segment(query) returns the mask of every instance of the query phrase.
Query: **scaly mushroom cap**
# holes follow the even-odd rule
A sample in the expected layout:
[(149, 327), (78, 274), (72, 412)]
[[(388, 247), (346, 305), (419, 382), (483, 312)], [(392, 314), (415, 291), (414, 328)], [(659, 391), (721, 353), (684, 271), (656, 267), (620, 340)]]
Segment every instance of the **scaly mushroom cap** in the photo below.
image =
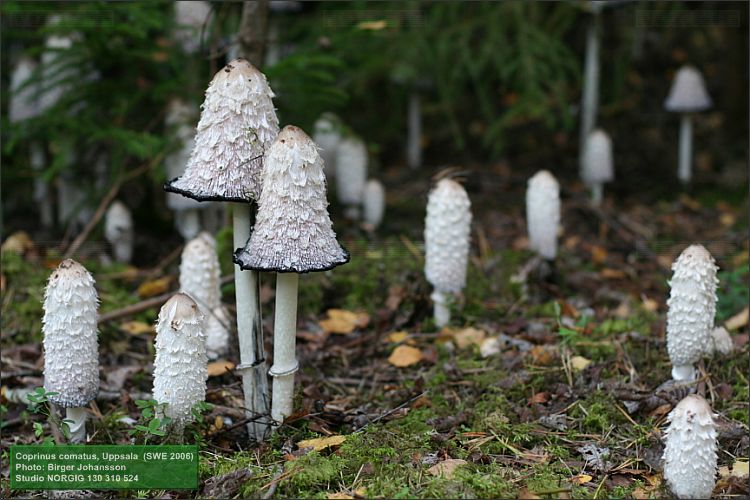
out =
[(445, 293), (455, 293), (463, 289), (465, 285), (470, 241), (469, 236), (472, 217), (468, 195), (460, 184), (450, 179), (441, 179), (430, 193), (428, 198), (424, 237), (426, 250), (425, 273), (427, 280), (439, 291)]
[(301, 273), (327, 270), (349, 261), (349, 254), (337, 241), (327, 209), (326, 182), (323, 170), (323, 161), (314, 142), (300, 129), (294, 126), (286, 126), (278, 136), (266, 155), (263, 185), (256, 222), (252, 235), (245, 247), (236, 251), (234, 260), (241, 268), (268, 271)]
[(712, 107), (712, 101), (707, 92), (703, 78), (701, 74), (695, 67), (689, 66), (683, 66), (677, 73), (674, 78), (670, 92), (664, 103), (665, 110), (676, 112), (694, 112), (706, 110)]
[(236, 59), (228, 64), (214, 76), (207, 90), (195, 139), (195, 144), (183, 176), (165, 184), (165, 189), (201, 201), (233, 201), (240, 202), (257, 200), (260, 194), (264, 152), (272, 143), (278, 132), (278, 122), (272, 102), (273, 94), (264, 75), (244, 59)]
[(717, 267), (712, 256), (702, 245), (692, 245), (684, 250), (672, 266), (673, 274), (670, 284), (671, 288), (670, 296), (667, 302), (668, 307), (667, 322), (667, 349), (673, 366), (682, 366), (691, 365), (699, 361), (704, 353), (710, 348), (711, 338), (711, 330), (713, 329), (717, 298), (716, 291), (718, 280), (716, 276)]
[(526, 201), (527, 223), (530, 247), (546, 259), (555, 259), (557, 250), (557, 234), (560, 221), (560, 208), (559, 185), (554, 176), (549, 171), (543, 170), (537, 173), (529, 180), (526, 195)]
[(363, 221), (375, 228), (381, 224), (385, 209), (385, 190), (383, 184), (376, 179), (371, 179), (366, 184), (364, 189), (363, 204)]
[(207, 373), (206, 339), (203, 327), (204, 317), (194, 300), (184, 293), (177, 293), (164, 304), (160, 311), (156, 327), (157, 334), (155, 343), (156, 353), (154, 367), (153, 398), (160, 403), (167, 403), (165, 413), (180, 428), (193, 419), (191, 408), (197, 403), (205, 400)]
[(675, 407), (668, 417), (671, 423), (666, 431), (666, 446), (663, 454), (664, 466), (664, 478), (673, 492), (680, 498), (710, 498), (714, 488), (717, 462), (717, 434), (712, 411), (707, 401), (700, 395), (694, 394), (686, 397)]
[(600, 129), (595, 129), (587, 138), (584, 149), (582, 180), (587, 184), (596, 184), (613, 181), (614, 177), (614, 167), (612, 151), (612, 142), (607, 133)]
[(340, 129), (340, 120), (334, 115), (329, 113), (325, 113), (315, 122), (314, 127), (313, 141), (319, 146), (321, 155), (324, 161), (324, 168), (326, 175), (330, 177), (335, 175), (335, 166), (338, 146), (342, 139)]
[(348, 137), (340, 142), (337, 149), (335, 166), (336, 168), (336, 190), (339, 201), (345, 205), (359, 205), (362, 201), (363, 192), (367, 174), (367, 164), (368, 160), (366, 147), (364, 143), (361, 139), (354, 137)]
[(36, 85), (29, 80), (32, 76), (37, 65), (31, 58), (24, 56), (18, 62), (13, 71), (11, 76), (10, 89), (11, 93), (8, 113), (10, 122), (15, 123), (35, 117), (39, 114), (38, 106), (34, 95), (36, 91)]
[(99, 388), (99, 376), (97, 315), (98, 299), (92, 276), (82, 265), (68, 258), (62, 262), (49, 278), (45, 293), (43, 322), (44, 344), (44, 384), (45, 390), (59, 393), (49, 397), (50, 401), (62, 407), (84, 407), (97, 395)]
[[(183, 174), (195, 144), (195, 129), (193, 125), (198, 110), (179, 99), (174, 99), (169, 102), (165, 119), (166, 125), (174, 131), (174, 135), (180, 146), (165, 158), (164, 163), (168, 179), (173, 179)], [(168, 208), (177, 211), (200, 208), (201, 204), (196, 200), (177, 194), (168, 192), (166, 198)]]

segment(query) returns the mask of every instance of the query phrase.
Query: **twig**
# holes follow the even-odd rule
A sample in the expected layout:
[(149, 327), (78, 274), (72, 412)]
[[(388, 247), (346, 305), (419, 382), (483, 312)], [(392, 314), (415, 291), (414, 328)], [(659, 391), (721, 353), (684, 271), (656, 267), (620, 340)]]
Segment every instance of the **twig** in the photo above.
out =
[(359, 433), (365, 429), (371, 424), (375, 423), (392, 414), (400, 409), (410, 405), (410, 404), (426, 394), (429, 391), (424, 391), (416, 396), (415, 396), (396, 407), (368, 422), (360, 428), (353, 433)]
[(276, 472), (271, 482), (265, 485), (260, 488), (262, 490), (269, 486), (269, 490), (261, 497), (265, 500), (271, 498), (274, 494), (276, 490), (278, 483), (284, 478), (291, 474), (293, 470), (288, 471), (285, 473), (283, 467), (278, 467)]
[(408, 237), (402, 234), (399, 237), (404, 245), (409, 251), (419, 262), (423, 262), (423, 257), (420, 251)]
[(104, 323), (141, 312), (150, 308), (159, 306), (166, 302), (174, 293), (170, 292), (150, 298), (135, 304), (130, 305), (120, 309), (115, 310), (105, 314), (100, 315), (97, 322), (100, 324)]

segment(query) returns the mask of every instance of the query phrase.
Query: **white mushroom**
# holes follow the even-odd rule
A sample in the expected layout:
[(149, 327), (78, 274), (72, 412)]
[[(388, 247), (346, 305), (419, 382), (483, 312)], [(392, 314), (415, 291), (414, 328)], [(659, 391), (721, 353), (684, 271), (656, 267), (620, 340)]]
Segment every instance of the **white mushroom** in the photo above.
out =
[(43, 325), (44, 343), (44, 386), (46, 391), (58, 393), (48, 398), (51, 402), (67, 409), (67, 417), (70, 421), (71, 442), (84, 442), (86, 437), (85, 424), (87, 415), (85, 409), (89, 402), (96, 397), (99, 389), (99, 371), (97, 317), (98, 297), (91, 274), (79, 263), (69, 259), (63, 261), (50, 277), (45, 292)]
[(200, 47), (201, 43), (201, 38), (208, 29), (206, 24), (211, 13), (211, 6), (209, 2), (196, 0), (184, 0), (174, 2), (175, 23), (177, 27), (173, 35), (174, 39), (179, 43), (185, 53), (190, 54), (196, 53)]
[(694, 366), (710, 348), (712, 341), (711, 334), (714, 324), (717, 297), (716, 292), (718, 281), (716, 274), (717, 270), (713, 257), (702, 245), (692, 245), (684, 250), (672, 266), (673, 274), (670, 284), (671, 288), (670, 296), (667, 302), (668, 307), (667, 322), (667, 349), (673, 365), (672, 372), (673, 379), (682, 381), (695, 379)]
[(303, 273), (328, 270), (349, 261), (349, 255), (337, 241), (327, 209), (326, 184), (322, 159), (314, 142), (300, 129), (294, 126), (286, 126), (266, 154), (263, 186), (255, 229), (246, 246), (236, 251), (234, 259), (242, 268), (277, 272), (274, 335), (274, 362), (269, 373), (273, 376), (272, 418), (279, 423), (292, 413), (294, 374), (299, 367), (295, 356), (298, 274)]
[(709, 355), (716, 353), (723, 355), (730, 355), (734, 348), (733, 341), (728, 331), (723, 327), (716, 327), (711, 332), (711, 341), (709, 344)]
[(588, 137), (584, 149), (581, 178), (592, 189), (592, 202), (595, 206), (601, 204), (603, 191), (603, 184), (614, 180), (614, 167), (612, 151), (612, 142), (609, 136), (602, 129), (596, 129)]
[(119, 262), (129, 263), (132, 259), (134, 239), (134, 232), (133, 223), (130, 211), (125, 204), (116, 199), (108, 209), (105, 216), (105, 226), (104, 231), (105, 239), (109, 242), (112, 247), (115, 260)]
[(472, 216), (470, 208), (470, 201), (466, 192), (460, 184), (450, 179), (441, 179), (430, 193), (428, 198), (424, 237), (426, 250), (425, 267), (426, 278), (434, 286), (434, 291), (431, 295), (434, 305), (435, 324), (439, 327), (447, 325), (450, 320), (449, 294), (458, 293), (465, 287), (468, 261), (470, 228)]
[[(233, 239), (235, 248), (241, 248), (250, 238), (253, 206), (248, 203), (259, 200), (264, 153), (278, 134), (278, 122), (272, 100), (274, 95), (264, 75), (244, 59), (235, 59), (216, 74), (208, 88), (196, 134), (194, 147), (184, 173), (181, 177), (165, 184), (165, 189), (201, 201), (233, 201)], [(259, 417), (269, 413), (269, 405), (259, 295), (259, 276), (257, 271), (243, 272), (235, 266), (235, 292), (237, 307), (237, 324), (241, 363), (236, 369), (243, 375), (243, 386), (248, 417), (253, 420), (248, 425), (249, 436), (256, 441), (262, 441), (270, 428)]]
[(313, 140), (320, 148), (320, 153), (323, 159), (324, 163), (325, 174), (329, 180), (335, 176), (336, 170), (336, 166), (337, 149), (342, 139), (341, 132), (342, 125), (340, 119), (335, 115), (331, 113), (325, 113), (314, 123), (314, 129)]
[(681, 400), (668, 416), (670, 424), (666, 432), (666, 446), (663, 453), (664, 467), (664, 478), (672, 491), (678, 498), (710, 498), (714, 489), (717, 464), (717, 433), (712, 409), (706, 400), (700, 395), (692, 394)]
[(679, 157), (678, 178), (683, 183), (690, 182), (692, 175), (691, 159), (692, 155), (692, 130), (691, 113), (707, 110), (712, 106), (712, 101), (706, 90), (705, 84), (701, 73), (695, 68), (691, 66), (683, 66), (676, 74), (669, 94), (664, 103), (664, 107), (668, 111), (681, 113), (681, 121), (679, 145)]
[(376, 229), (382, 222), (385, 210), (385, 189), (382, 183), (376, 179), (371, 179), (365, 184), (363, 199), (363, 221), (368, 228), (372, 230)]
[(345, 214), (348, 219), (359, 219), (359, 208), (362, 202), (362, 198), (367, 175), (368, 154), (365, 144), (361, 139), (354, 137), (347, 137), (340, 142), (337, 150), (335, 166), (336, 170), (336, 191), (340, 203), (346, 206)]
[(161, 308), (156, 326), (155, 355), (153, 382), (153, 397), (160, 404), (167, 404), (164, 415), (170, 418), (177, 431), (181, 432), (185, 425), (193, 420), (192, 409), (195, 404), (205, 400), (207, 374), (207, 361), (203, 323), (203, 315), (195, 302), (185, 293), (176, 293)]
[(526, 195), (526, 203), (527, 223), (530, 247), (545, 259), (554, 260), (557, 252), (557, 235), (560, 222), (560, 208), (559, 185), (554, 176), (547, 169), (538, 172), (529, 180)]
[(206, 349), (209, 359), (215, 359), (227, 354), (229, 343), (229, 332), (227, 328), (227, 314), (221, 302), (220, 279), (220, 268), (216, 250), (215, 241), (210, 234), (203, 232), (197, 237), (187, 243), (182, 253), (180, 267), (180, 291), (189, 295), (198, 305), (205, 317)]

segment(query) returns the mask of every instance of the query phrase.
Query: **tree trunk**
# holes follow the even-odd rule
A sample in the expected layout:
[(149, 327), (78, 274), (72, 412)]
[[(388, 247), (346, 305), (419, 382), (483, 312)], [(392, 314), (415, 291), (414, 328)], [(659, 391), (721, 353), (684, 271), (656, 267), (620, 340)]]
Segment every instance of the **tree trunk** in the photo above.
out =
[(239, 56), (247, 59), (250, 63), (259, 68), (262, 66), (264, 56), (268, 25), (268, 0), (247, 0), (243, 4), (240, 27), (238, 32), (239, 52)]

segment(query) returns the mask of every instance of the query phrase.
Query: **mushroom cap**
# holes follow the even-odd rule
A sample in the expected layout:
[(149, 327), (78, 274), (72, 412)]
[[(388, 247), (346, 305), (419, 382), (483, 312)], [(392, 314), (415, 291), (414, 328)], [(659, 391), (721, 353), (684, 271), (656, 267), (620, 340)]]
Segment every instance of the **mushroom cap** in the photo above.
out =
[(109, 207), (105, 216), (105, 222), (104, 235), (108, 242), (113, 243), (124, 238), (132, 238), (133, 234), (133, 223), (130, 211), (126, 205), (119, 200), (115, 200)]
[(382, 183), (376, 179), (371, 179), (365, 184), (363, 199), (363, 218), (364, 222), (376, 228), (382, 222), (385, 209), (385, 189)]
[(234, 261), (243, 269), (267, 271), (303, 273), (317, 271), (325, 271), (349, 261), (349, 254), (337, 241), (327, 209), (326, 182), (323, 170), (323, 161), (315, 144), (302, 130), (294, 126), (286, 126), (266, 154), (263, 184), (255, 226), (251, 236), (245, 247), (235, 252)]
[(530, 247), (546, 259), (555, 259), (557, 250), (557, 235), (560, 222), (560, 208), (559, 185), (554, 176), (548, 170), (541, 170), (529, 179), (526, 194), (526, 201), (527, 223)]
[(194, 299), (205, 314), (221, 304), (220, 279), (220, 266), (216, 251), (215, 239), (208, 232), (202, 232), (186, 244), (181, 256), (179, 281), (180, 285), (180, 291), (187, 294)]
[(716, 275), (717, 267), (713, 258), (706, 248), (701, 245), (692, 245), (684, 250), (672, 266), (673, 274), (670, 284), (670, 296), (667, 302), (668, 309), (667, 318), (667, 347), (670, 358), (674, 366), (692, 365), (700, 360), (704, 353), (710, 349), (712, 340), (711, 334), (714, 324), (717, 297), (716, 292), (718, 281)]
[(669, 415), (670, 424), (666, 432), (666, 444), (663, 455), (664, 465), (664, 478), (674, 493), (680, 498), (710, 498), (714, 487), (717, 461), (717, 433), (711, 407), (703, 397), (695, 393), (681, 400)]
[(608, 134), (601, 129), (594, 129), (586, 139), (584, 148), (581, 177), (584, 182), (588, 184), (596, 184), (613, 181), (614, 177), (614, 167), (612, 149), (612, 142)]
[(164, 184), (165, 190), (181, 194), (199, 201), (223, 201), (246, 202), (257, 200), (260, 194), (264, 152), (273, 142), (278, 132), (278, 122), (272, 100), (274, 95), (267, 82), (265, 75), (244, 59), (235, 59), (216, 74), (209, 85), (195, 136), (195, 143), (183, 175)]
[(425, 274), (428, 281), (439, 291), (445, 293), (457, 293), (465, 287), (470, 242), (469, 238), (472, 215), (470, 210), (471, 204), (467, 194), (462, 185), (453, 180), (445, 178), (439, 181), (428, 196), (427, 210), (424, 235), (426, 252), (425, 263)]
[(45, 292), (43, 324), (44, 342), (44, 386), (47, 391), (59, 393), (49, 397), (50, 401), (62, 407), (82, 407), (97, 396), (99, 388), (99, 364), (97, 318), (98, 299), (93, 277), (82, 265), (70, 258), (62, 262), (49, 278)]
[(363, 191), (367, 176), (367, 165), (368, 159), (367, 150), (364, 141), (356, 137), (347, 137), (339, 143), (336, 153), (335, 169), (336, 175), (336, 191), (339, 201), (345, 205), (359, 205), (362, 201)]
[(676, 112), (694, 112), (706, 110), (712, 107), (712, 101), (706, 89), (702, 74), (694, 66), (684, 66), (679, 69), (674, 78), (669, 94), (664, 103), (665, 110)]

